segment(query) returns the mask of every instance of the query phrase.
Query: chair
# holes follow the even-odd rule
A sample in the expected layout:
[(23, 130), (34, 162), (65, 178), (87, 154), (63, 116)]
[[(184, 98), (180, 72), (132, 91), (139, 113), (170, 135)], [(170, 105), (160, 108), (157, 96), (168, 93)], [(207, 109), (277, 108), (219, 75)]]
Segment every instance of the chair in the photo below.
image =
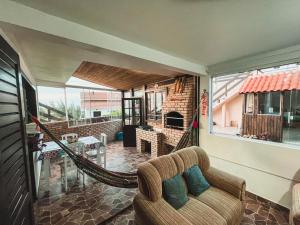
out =
[(67, 141), (71, 140), (73, 143), (74, 140), (78, 140), (78, 134), (74, 133), (69, 133), (67, 134), (61, 135), (62, 140), (66, 140)]
[(300, 225), (300, 183), (293, 185), (292, 194), (292, 206), (290, 210), (290, 219), (289, 221), (290, 225)]
[[(61, 170), (61, 174), (62, 184), (64, 184), (65, 190), (66, 192), (68, 189), (68, 174), (72, 171), (77, 170), (77, 179), (79, 179), (79, 175), (81, 174), (83, 178), (83, 186), (85, 186), (85, 173), (80, 170), (79, 170), (70, 157), (66, 154), (65, 154), (61, 157), (63, 157), (63, 161), (64, 162), (60, 163)], [(85, 154), (85, 148), (84, 144), (77, 142), (76, 143), (68, 144), (68, 147), (78, 154)]]
[(102, 145), (107, 146), (107, 135), (105, 133), (101, 133), (100, 136), (100, 141), (104, 144)]
[(87, 148), (85, 153), (87, 158), (90, 159), (96, 159), (97, 164), (103, 167), (104, 168), (106, 168), (106, 148), (103, 143), (104, 142), (100, 142), (95, 144), (90, 147), (89, 147), (88, 151)]
[[(244, 180), (235, 176), (211, 167), (208, 156), (200, 147), (192, 146), (168, 155), (161, 156), (157, 158), (143, 163), (139, 165), (137, 173), (140, 193), (135, 196), (133, 203), (135, 214), (135, 224), (140, 225), (152, 225), (156, 224), (163, 225), (169, 225), (180, 224), (191, 225), (195, 224), (200, 225), (212, 224), (233, 225), (240, 225), (244, 211), (245, 189), (246, 184)], [(176, 210), (163, 198), (162, 181), (169, 179), (178, 174), (182, 174), (186, 170), (194, 165), (198, 165), (207, 180), (211, 186), (205, 191), (198, 196), (189, 195), (189, 200), (181, 208)]]

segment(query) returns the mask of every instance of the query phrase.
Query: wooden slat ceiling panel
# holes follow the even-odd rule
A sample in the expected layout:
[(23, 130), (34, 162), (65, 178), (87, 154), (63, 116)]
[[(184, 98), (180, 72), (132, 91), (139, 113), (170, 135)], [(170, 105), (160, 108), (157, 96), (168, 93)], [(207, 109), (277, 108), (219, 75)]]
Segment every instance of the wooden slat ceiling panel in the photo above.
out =
[[(168, 76), (153, 74), (116, 67), (100, 64), (89, 62), (84, 61), (76, 70), (73, 75), (75, 77), (88, 81), (98, 84), (117, 89), (123, 90), (127, 90), (147, 84), (161, 81), (170, 78), (170, 76)], [(177, 73), (172, 77), (178, 76), (183, 74)]]

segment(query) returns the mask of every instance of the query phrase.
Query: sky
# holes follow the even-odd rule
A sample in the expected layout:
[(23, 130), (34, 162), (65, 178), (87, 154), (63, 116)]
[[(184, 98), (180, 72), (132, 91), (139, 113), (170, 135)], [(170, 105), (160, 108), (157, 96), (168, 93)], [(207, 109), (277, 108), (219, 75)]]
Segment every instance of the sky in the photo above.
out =
[[(56, 88), (52, 87), (38, 86), (38, 98), (39, 102), (49, 105), (51, 103), (49, 102), (54, 102), (65, 101), (64, 96), (64, 88)], [(66, 83), (66, 85), (79, 86), (83, 87), (96, 88), (104, 88), (113, 90), (115, 89), (110, 88), (100, 85), (86, 81), (73, 77), (71, 77)], [(84, 90), (85, 89), (77, 88), (67, 88), (66, 90), (67, 94), (67, 98), (68, 104), (73, 103), (77, 105), (80, 105), (80, 92)]]

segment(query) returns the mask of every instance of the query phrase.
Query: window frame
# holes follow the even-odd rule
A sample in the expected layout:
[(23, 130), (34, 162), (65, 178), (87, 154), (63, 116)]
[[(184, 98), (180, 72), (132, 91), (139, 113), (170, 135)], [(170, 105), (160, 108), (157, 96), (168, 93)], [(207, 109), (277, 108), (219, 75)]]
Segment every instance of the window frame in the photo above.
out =
[[(244, 113), (248, 115), (254, 115), (255, 111), (255, 93), (246, 93), (244, 97), (245, 104), (244, 105)], [(252, 108), (253, 106), (252, 112), (247, 112), (248, 97), (247, 99), (248, 95), (252, 95)]]
[[(67, 121), (68, 125), (68, 127), (78, 127), (82, 126), (91, 125), (95, 123), (80, 124), (70, 125), (69, 120), (69, 116), (67, 112), (68, 104), (67, 93), (67, 88), (72, 88), (84, 90), (88, 90), (90, 94), (91, 91), (106, 91), (112, 93), (114, 92), (121, 93), (121, 91), (113, 89), (106, 88), (88, 87), (77, 85), (64, 85), (60, 86), (54, 85), (47, 85), (39, 84), (37, 87), (37, 100), (38, 104), (40, 103), (38, 90), (38, 86), (42, 87), (53, 88), (58, 88), (63, 89), (64, 93), (63, 92), (64, 97), (65, 109), (65, 121)], [(87, 120), (87, 119), (91, 120), (97, 117), (90, 116), (89, 118), (85, 118), (82, 120)], [(40, 112), (38, 109), (38, 116), (40, 119)], [(121, 95), (120, 102), (122, 98), (122, 93)], [(115, 99), (110, 98), (110, 101)], [(62, 122), (60, 121), (52, 121), (55, 122)], [(111, 119), (110, 121), (112, 121), (112, 115), (111, 117), (110, 115)], [(120, 119), (122, 118), (118, 119), (116, 120), (122, 120)], [(103, 122), (98, 122), (101, 123)]]
[(274, 114), (270, 113), (259, 113), (259, 94), (270, 94), (273, 92), (260, 93), (256, 93), (257, 97), (257, 115), (264, 115), (268, 116), (266, 115), (273, 116), (282, 116), (282, 102), (281, 104), (282, 98), (282, 92), (278, 91), (275, 92), (279, 92), (279, 112)]
[[(213, 109), (212, 105), (213, 101), (213, 78), (218, 77), (216, 76), (210, 76), (208, 82), (208, 89), (209, 93), (208, 98), (209, 99), (208, 116), (207, 121), (208, 119), (208, 124), (207, 126), (208, 128), (206, 132), (208, 136), (216, 136), (220, 137), (225, 138), (247, 142), (254, 143), (262, 144), (277, 147), (283, 147), (291, 149), (299, 150), (300, 145), (287, 143), (283, 142), (277, 142), (266, 140), (255, 139), (242, 137), (242, 136), (235, 135), (219, 132), (215, 132), (213, 129)], [(259, 115), (264, 115), (281, 116), (283, 109), (283, 105), (284, 104), (280, 103), (280, 113), (278, 114), (256, 114)], [(280, 94), (281, 102), (283, 96), (282, 91)], [(222, 75), (218, 75), (221, 76), (226, 76), (226, 74)], [(255, 93), (254, 95), (254, 102), (255, 100)], [(254, 106), (254, 113), (255, 111), (256, 110)], [(245, 108), (247, 106), (244, 106), (244, 110)]]
[[(163, 104), (166, 99), (165, 99), (167, 96), (167, 90), (165, 89), (162, 89), (158, 90), (149, 90), (145, 92), (146, 112), (146, 120), (149, 121), (162, 121), (162, 117), (163, 117), (162, 113), (162, 109), (161, 109), (161, 113), (157, 113), (157, 93), (161, 93), (162, 99), (161, 104), (161, 108), (163, 107)], [(151, 114), (148, 112), (149, 108), (149, 99), (148, 95), (151, 93), (154, 94), (154, 114)], [(154, 118), (149, 118), (149, 114), (150, 115), (154, 116)]]

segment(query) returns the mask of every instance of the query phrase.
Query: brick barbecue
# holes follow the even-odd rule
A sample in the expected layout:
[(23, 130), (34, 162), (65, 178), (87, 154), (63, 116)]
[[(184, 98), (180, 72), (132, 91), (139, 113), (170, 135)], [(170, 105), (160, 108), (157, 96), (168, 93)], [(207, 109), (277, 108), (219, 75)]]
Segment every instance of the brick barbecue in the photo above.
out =
[(162, 146), (163, 142), (163, 133), (158, 132), (154, 131), (142, 130), (144, 129), (137, 128), (136, 130), (136, 134), (137, 150), (138, 152), (142, 152), (142, 153), (146, 152), (146, 141), (151, 143), (151, 158), (155, 158), (164, 154)]
[[(187, 78), (186, 84), (184, 89), (182, 93), (174, 93), (174, 89), (175, 87), (174, 83), (158, 87), (162, 89), (168, 89), (168, 94), (166, 99), (163, 104), (162, 109), (162, 120), (148, 120), (147, 123), (148, 125), (153, 126), (154, 130), (160, 130), (159, 132), (155, 131), (145, 131), (138, 128), (136, 132), (137, 136), (137, 147), (138, 151), (143, 152), (146, 145), (140, 140), (145, 140), (151, 142), (151, 150), (153, 153), (153, 155), (151, 151), (151, 157), (156, 157), (165, 154), (169, 153), (171, 147), (175, 147), (183, 134), (188, 128), (192, 120), (193, 109), (193, 105), (194, 87), (193, 78)], [(169, 112), (175, 112), (183, 116), (183, 125), (182, 129), (175, 129), (171, 127), (166, 124), (167, 119), (165, 118)], [(149, 89), (153, 88), (150, 85)]]

